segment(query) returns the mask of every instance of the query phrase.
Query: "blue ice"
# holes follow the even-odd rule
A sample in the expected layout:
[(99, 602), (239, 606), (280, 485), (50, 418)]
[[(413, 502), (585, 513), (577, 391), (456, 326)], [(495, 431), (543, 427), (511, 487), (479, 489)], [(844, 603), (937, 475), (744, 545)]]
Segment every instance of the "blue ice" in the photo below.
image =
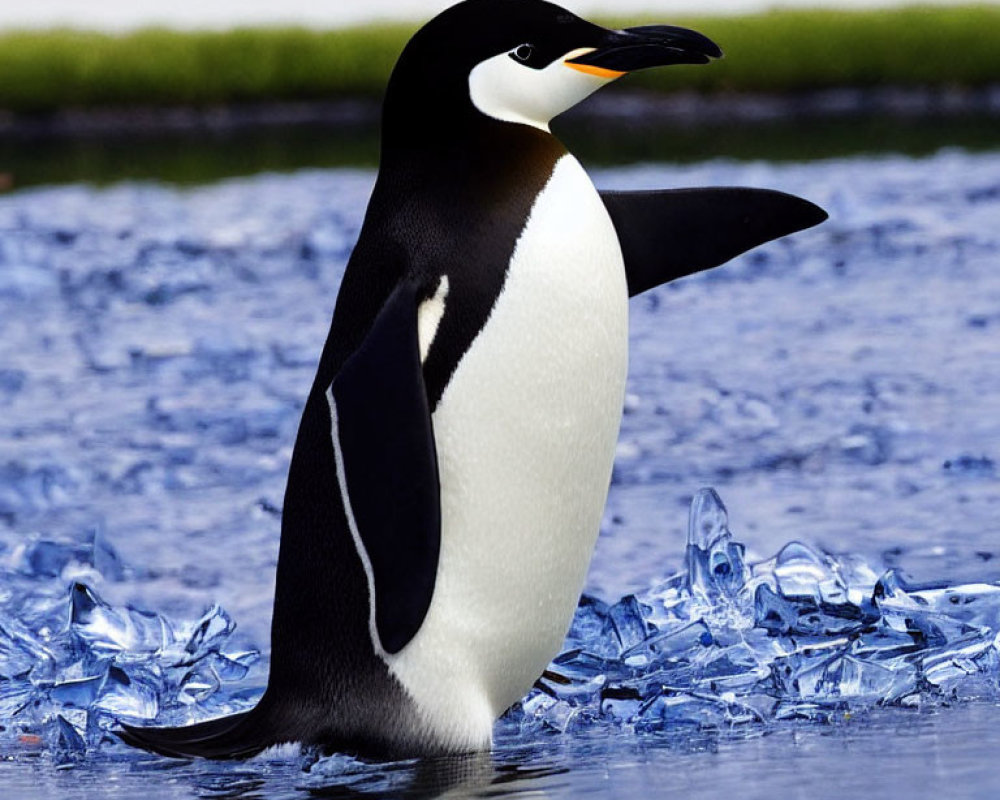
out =
[[(521, 736), (605, 726), (642, 734), (700, 729), (756, 730), (788, 720), (821, 720), (885, 705), (916, 706), (959, 698), (996, 697), (1000, 675), (1000, 584), (991, 576), (963, 583), (914, 578), (897, 566), (880, 571), (856, 555), (825, 553), (800, 542), (789, 542), (772, 558), (752, 565), (730, 530), (726, 507), (712, 488), (697, 492), (690, 507), (685, 569), (640, 594), (629, 595), (610, 605), (591, 595), (582, 596), (564, 647), (531, 691), (500, 721), (499, 732)], [(155, 611), (109, 604), (81, 576), (98, 573), (116, 581), (126, 570), (115, 552), (96, 536), (87, 548), (36, 540), (0, 568), (0, 585), (16, 588), (0, 605), (0, 741), (42, 741), (59, 765), (70, 768), (92, 749), (118, 746), (112, 732), (117, 721), (183, 723), (246, 708), (258, 695), (240, 685), (260, 653), (234, 646), (235, 621), (216, 605), (194, 620), (175, 620)]]

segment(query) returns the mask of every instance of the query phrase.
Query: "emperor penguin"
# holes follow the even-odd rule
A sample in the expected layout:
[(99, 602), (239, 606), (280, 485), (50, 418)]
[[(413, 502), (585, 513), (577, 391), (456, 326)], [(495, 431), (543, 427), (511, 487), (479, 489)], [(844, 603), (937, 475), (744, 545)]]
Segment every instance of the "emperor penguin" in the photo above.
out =
[(489, 749), (494, 721), (531, 688), (561, 646), (577, 604), (599, 529), (610, 481), (627, 375), (628, 297), (665, 282), (722, 263), (753, 246), (821, 222), (826, 213), (804, 200), (774, 191), (736, 188), (601, 193), (549, 129), (549, 120), (628, 72), (673, 64), (703, 64), (723, 55), (714, 42), (693, 31), (664, 24), (609, 31), (544, 0), (465, 0), (440, 14), (411, 37), (392, 73), (384, 99), (380, 167), (357, 244), (350, 258), (293, 451), (285, 495), (271, 637), (271, 668), (266, 692), (253, 710), (181, 728), (121, 727), (124, 741), (172, 757), (245, 758), (277, 743), (300, 742), (385, 759)]

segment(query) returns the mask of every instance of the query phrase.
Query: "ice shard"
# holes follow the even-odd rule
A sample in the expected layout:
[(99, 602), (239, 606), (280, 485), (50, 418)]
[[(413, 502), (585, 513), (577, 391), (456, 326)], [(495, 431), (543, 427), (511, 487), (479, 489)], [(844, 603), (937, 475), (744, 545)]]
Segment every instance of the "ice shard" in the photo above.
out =
[(703, 489), (693, 497), (689, 516), (688, 537), (686, 552), (687, 586), (691, 595), (702, 602), (710, 605), (722, 598), (735, 599), (744, 588), (749, 573), (744, 561), (745, 546), (734, 540), (728, 526), (728, 513), (721, 499), (714, 489)]
[(897, 568), (881, 572), (857, 555), (823, 553), (802, 542), (789, 542), (774, 558), (751, 566), (745, 563), (743, 546), (732, 537), (724, 504), (713, 490), (702, 490), (692, 499), (684, 573), (666, 578), (647, 593), (628, 597), (609, 607), (593, 596), (582, 599), (567, 642), (573, 648), (557, 658), (540, 688), (509, 714), (507, 722), (562, 730), (585, 719), (647, 731), (702, 729), (729, 730), (743, 726), (765, 726), (793, 720), (825, 721), (845, 712), (895, 704), (909, 706), (957, 697), (1000, 697), (1000, 583), (987, 578), (964, 584), (935, 581), (915, 583)]

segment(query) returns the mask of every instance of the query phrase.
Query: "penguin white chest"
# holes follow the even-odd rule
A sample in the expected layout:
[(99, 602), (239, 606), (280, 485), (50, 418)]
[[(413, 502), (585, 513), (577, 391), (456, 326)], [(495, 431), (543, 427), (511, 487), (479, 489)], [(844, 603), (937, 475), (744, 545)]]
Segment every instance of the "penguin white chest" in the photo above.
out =
[(622, 255), (614, 227), (598, 194), (577, 160), (564, 156), (536, 200), (511, 259), (505, 283), (485, 325), (457, 367), (433, 416), (441, 489), (442, 535), (440, 558), (432, 603), (420, 631), (401, 653), (388, 657), (389, 668), (413, 695), (430, 728), (458, 747), (488, 744), (493, 719), (528, 690), (558, 650), (571, 620), (598, 532), (611, 473), (627, 372), (627, 292)]

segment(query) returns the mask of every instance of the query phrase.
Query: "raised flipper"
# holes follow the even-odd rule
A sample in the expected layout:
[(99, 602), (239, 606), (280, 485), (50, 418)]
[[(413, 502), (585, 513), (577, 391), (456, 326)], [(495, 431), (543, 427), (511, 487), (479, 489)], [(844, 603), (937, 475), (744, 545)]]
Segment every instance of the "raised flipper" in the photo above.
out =
[(427, 612), (434, 589), (440, 545), (440, 501), (436, 451), (420, 355), (417, 322), (417, 288), (405, 278), (389, 297), (361, 346), (345, 363), (328, 390), (336, 451), (338, 477), (351, 531), (362, 558), (374, 600), (374, 625), (381, 647), (389, 654), (397, 653), (415, 636)]
[(821, 223), (829, 216), (821, 208), (801, 198), (773, 190), (725, 187), (629, 192), (600, 192), (614, 225), (623, 251), (629, 294), (633, 296), (674, 279), (717, 266), (754, 247), (774, 239)]

